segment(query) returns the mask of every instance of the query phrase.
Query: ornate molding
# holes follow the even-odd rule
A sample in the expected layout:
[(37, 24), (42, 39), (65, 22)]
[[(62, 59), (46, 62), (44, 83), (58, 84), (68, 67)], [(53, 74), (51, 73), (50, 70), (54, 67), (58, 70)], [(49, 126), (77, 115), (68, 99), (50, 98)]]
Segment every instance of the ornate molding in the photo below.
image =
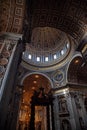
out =
[(21, 1), (18, 0), (14, 1), (8, 0), (10, 1), (2, 1), (0, 7), (2, 8), (0, 9), (1, 11), (0, 27), (0, 32), (4, 32), (2, 31), (6, 32), (21, 33), (22, 33), (23, 20), (24, 16), (25, 2), (24, 0), (19, 0)]

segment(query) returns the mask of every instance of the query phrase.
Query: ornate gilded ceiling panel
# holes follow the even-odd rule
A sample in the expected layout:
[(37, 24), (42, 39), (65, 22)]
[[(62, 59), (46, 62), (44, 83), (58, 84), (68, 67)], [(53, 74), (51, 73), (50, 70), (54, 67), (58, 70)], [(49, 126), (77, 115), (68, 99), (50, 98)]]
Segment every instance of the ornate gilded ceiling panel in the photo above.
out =
[(23, 20), (24, 16), (25, 1), (26, 0), (12, 0), (14, 1), (8, 0), (4, 0), (0, 1), (0, 18), (1, 16), (0, 21), (0, 32), (7, 32), (18, 33), (22, 33)]

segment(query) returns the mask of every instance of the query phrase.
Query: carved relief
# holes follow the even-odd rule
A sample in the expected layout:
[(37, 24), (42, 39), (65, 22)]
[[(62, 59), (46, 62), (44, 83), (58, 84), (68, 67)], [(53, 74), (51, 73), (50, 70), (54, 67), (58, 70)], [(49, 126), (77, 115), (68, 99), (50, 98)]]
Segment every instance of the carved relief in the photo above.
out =
[(75, 95), (75, 102), (78, 109), (82, 109), (81, 108), (79, 97), (78, 95)]
[(3, 41), (5, 40), (0, 40), (0, 87), (2, 82), (2, 81), (4, 77), (5, 72), (7, 68), (7, 66), (9, 62), (10, 56), (11, 58), (12, 51), (14, 47), (15, 43), (12, 41), (9, 40), (5, 41), (7, 40)]
[(84, 103), (86, 111), (87, 113), (87, 98), (85, 98)]
[(85, 130), (85, 127), (84, 122), (82, 117), (79, 117), (79, 119), (80, 125), (82, 130)]
[(69, 121), (70, 120), (64, 119), (63, 119), (61, 123), (61, 126), (62, 130), (72, 130), (71, 125)]
[(67, 103), (66, 99), (64, 97), (58, 96), (59, 103), (58, 101), (59, 105), (59, 112), (64, 113), (68, 112)]
[(25, 4), (24, 3), (24, 0), (16, 0), (16, 4), (21, 5)]

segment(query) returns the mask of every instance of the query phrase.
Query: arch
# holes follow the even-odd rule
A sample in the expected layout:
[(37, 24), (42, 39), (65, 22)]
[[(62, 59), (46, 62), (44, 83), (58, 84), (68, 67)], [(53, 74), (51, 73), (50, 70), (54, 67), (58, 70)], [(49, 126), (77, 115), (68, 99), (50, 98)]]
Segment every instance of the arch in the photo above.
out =
[(75, 79), (74, 82), (77, 82), (77, 72), (80, 67), (81, 67), (82, 61), (82, 57), (81, 53), (76, 53), (78, 54), (75, 54), (69, 63), (67, 69), (67, 82), (71, 82), (73, 79), (74, 78)]
[(51, 79), (50, 78), (50, 77), (43, 73), (37, 72), (33, 72), (29, 73), (30, 72), (26, 73), (22, 79), (21, 80), (21, 85), (23, 85), (23, 83), (26, 78), (27, 77), (33, 74), (38, 74), (43, 76), (48, 79), (48, 80), (50, 83), (52, 88), (53, 88), (53, 84)]
[[(30, 72), (29, 74), (29, 72), (25, 74), (21, 81), (21, 85), (25, 85), (24, 86), (22, 93), (22, 97), (20, 103), (19, 113), (21, 113), (23, 114), (19, 114), (18, 121), (20, 125), (21, 120), (26, 126), (28, 120), (29, 125), (28, 123), (28, 125), (31, 129), (32, 125), (32, 119), (33, 121), (32, 114), (35, 118), (34, 114), (35, 112), (37, 112), (35, 113), (39, 112), (39, 108), (36, 106), (42, 106), (40, 105), (44, 106), (45, 105), (44, 111), (46, 111), (46, 103), (48, 106), (48, 100), (49, 102), (47, 95), (51, 94), (50, 91), (51, 93), (51, 88), (53, 87), (51, 79), (46, 74), (34, 72)], [(31, 103), (33, 102), (32, 101), (34, 102), (35, 100), (35, 105)], [(23, 116), (24, 114), (26, 118), (22, 118)], [(34, 106), (34, 110), (32, 107), (32, 104)], [(27, 118), (27, 115), (31, 115), (29, 116)], [(36, 114), (38, 115), (40, 113)]]
[(76, 54), (72, 57), (70, 61), (67, 65), (66, 70), (67, 74), (66, 72), (66, 82), (68, 82), (68, 73), (69, 67), (73, 59), (78, 56), (82, 57), (81, 53), (80, 52), (76, 52)]
[(80, 52), (76, 52), (76, 53), (71, 59), (69, 63), (68, 62), (67, 71), (68, 71), (70, 65), (73, 59), (78, 56), (81, 57), (82, 57), (82, 54)]

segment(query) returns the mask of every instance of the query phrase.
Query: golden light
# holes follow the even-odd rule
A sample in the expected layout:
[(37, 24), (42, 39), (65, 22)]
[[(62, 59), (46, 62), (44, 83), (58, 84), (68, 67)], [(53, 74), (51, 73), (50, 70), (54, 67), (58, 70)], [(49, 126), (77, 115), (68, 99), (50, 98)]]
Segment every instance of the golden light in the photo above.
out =
[(35, 87), (32, 87), (32, 90), (35, 90)]
[(75, 61), (75, 64), (78, 64), (79, 62), (79, 60), (77, 58)]
[(35, 78), (39, 78), (39, 75), (35, 75)]
[(26, 104), (24, 107), (25, 108), (27, 108)]
[(23, 94), (24, 93), (27, 91), (23, 90)]
[(23, 104), (24, 102), (24, 98), (22, 102)]
[(29, 118), (31, 116), (29, 113)]
[(34, 84), (38, 83), (36, 82), (38, 81), (33, 81)]

